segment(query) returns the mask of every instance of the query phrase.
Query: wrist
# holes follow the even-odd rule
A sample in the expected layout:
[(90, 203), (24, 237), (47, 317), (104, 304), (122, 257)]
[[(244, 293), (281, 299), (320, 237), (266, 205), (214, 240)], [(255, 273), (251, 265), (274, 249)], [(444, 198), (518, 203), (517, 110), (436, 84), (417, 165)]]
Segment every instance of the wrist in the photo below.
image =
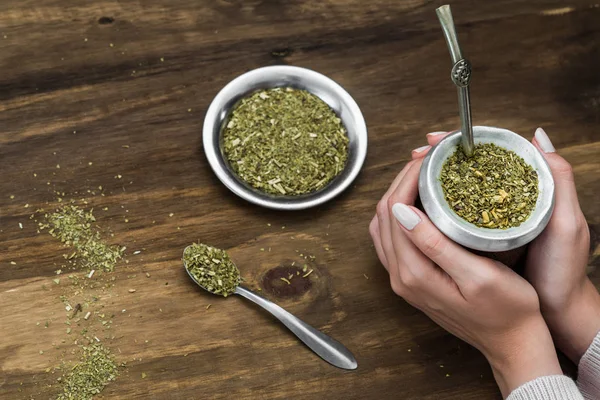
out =
[(559, 349), (567, 355), (574, 363), (578, 364), (581, 357), (589, 347), (593, 340), (600, 330), (600, 295), (590, 280), (587, 278), (581, 289), (576, 293), (572, 297), (563, 307), (556, 309), (543, 310), (543, 314)]
[(495, 378), (504, 398), (517, 388), (526, 383), (542, 376), (563, 375), (549, 330), (541, 316), (526, 326), (508, 335), (504, 342), (503, 347), (507, 350), (487, 359), (493, 370)]

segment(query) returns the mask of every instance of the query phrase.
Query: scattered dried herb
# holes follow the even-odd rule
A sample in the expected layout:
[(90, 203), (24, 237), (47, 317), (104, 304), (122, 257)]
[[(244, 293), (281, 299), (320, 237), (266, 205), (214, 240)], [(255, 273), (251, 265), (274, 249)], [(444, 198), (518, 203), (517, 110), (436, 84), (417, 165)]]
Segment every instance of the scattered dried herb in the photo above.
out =
[(280, 281), (281, 280), (289, 285), (292, 283), (287, 279), (283, 277), (280, 277)]
[(345, 128), (336, 114), (326, 103), (316, 96), (304, 90), (288, 88), (276, 88), (257, 92), (242, 100), (233, 111), (223, 132), (223, 152), (231, 167), (238, 176), (254, 188), (272, 195), (296, 196), (316, 191), (324, 187), (344, 169), (348, 156), (348, 139)]
[(467, 221), (480, 227), (498, 229), (505, 229), (518, 226), (528, 218), (535, 207), (538, 195), (538, 177), (536, 171), (514, 152), (490, 143), (476, 145), (472, 157), (467, 157), (460, 148), (451, 156), (447, 159), (442, 168), (440, 179), (441, 184), (446, 200), (455, 213)]
[(83, 347), (83, 355), (81, 359), (72, 369), (65, 379), (62, 393), (57, 398), (57, 400), (87, 400), (92, 399), (94, 395), (100, 393), (107, 384), (115, 379), (118, 374), (118, 368), (109, 350), (99, 343), (94, 343), (90, 345)]
[(313, 271), (313, 269), (311, 269), (301, 277), (305, 278), (308, 277)]
[(214, 294), (218, 294), (226, 297), (234, 293), (236, 287), (240, 284), (241, 280), (239, 271), (229, 256), (226, 251), (203, 244), (195, 243), (184, 249), (183, 261), (185, 266), (197, 282), (207, 290)]
[(45, 215), (46, 223), (39, 223), (40, 229), (47, 229), (52, 236), (59, 239), (63, 243), (74, 248), (74, 252), (64, 257), (70, 260), (77, 259), (81, 261), (82, 267), (91, 270), (96, 270), (101, 269), (105, 271), (112, 271), (117, 262), (121, 259), (125, 249), (115, 245), (109, 245), (102, 240), (100, 232), (92, 226), (96, 220), (91, 211), (86, 211), (73, 204), (69, 204), (62, 207), (50, 214)]

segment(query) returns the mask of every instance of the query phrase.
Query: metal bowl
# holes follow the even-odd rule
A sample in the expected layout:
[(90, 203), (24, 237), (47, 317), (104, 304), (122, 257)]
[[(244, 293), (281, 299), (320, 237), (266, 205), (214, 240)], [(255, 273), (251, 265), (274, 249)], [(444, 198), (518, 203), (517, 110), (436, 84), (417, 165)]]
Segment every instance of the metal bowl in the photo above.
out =
[[(357, 176), (365, 160), (367, 148), (367, 129), (362, 113), (353, 98), (338, 84), (326, 76), (308, 69), (290, 66), (269, 66), (250, 71), (234, 79), (219, 92), (212, 102), (206, 114), (203, 129), (203, 144), (206, 156), (214, 172), (224, 185), (241, 198), (258, 205), (269, 208), (283, 210), (298, 210), (317, 206), (335, 197), (348, 187)], [(341, 119), (349, 138), (349, 151), (348, 160), (344, 170), (325, 187), (316, 192), (299, 196), (275, 196), (257, 190), (240, 179), (230, 167), (222, 152), (221, 130), (232, 110), (241, 99), (258, 90), (275, 87), (290, 87), (306, 90), (317, 96), (330, 106)]]
[(469, 248), (489, 252), (495, 252), (506, 251), (520, 247), (530, 242), (541, 233), (548, 223), (554, 208), (554, 181), (548, 165), (538, 150), (528, 141), (514, 132), (505, 129), (481, 126), (474, 126), (473, 130), (475, 143), (493, 143), (506, 149), (513, 151), (524, 159), (538, 174), (539, 193), (536, 205), (529, 218), (519, 226), (507, 229), (488, 229), (479, 227), (464, 220), (454, 213), (446, 201), (439, 180), (442, 167), (447, 158), (452, 155), (460, 144), (460, 132), (450, 134), (429, 151), (423, 162), (420, 172), (419, 181), (419, 193), (425, 211), (433, 223), (448, 237), (458, 243)]

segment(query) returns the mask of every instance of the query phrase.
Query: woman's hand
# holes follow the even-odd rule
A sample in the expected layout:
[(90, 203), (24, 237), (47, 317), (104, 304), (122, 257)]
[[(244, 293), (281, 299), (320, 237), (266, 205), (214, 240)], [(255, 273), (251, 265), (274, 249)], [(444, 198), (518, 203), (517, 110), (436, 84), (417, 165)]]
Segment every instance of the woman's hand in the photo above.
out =
[(532, 142), (541, 152), (550, 166), (555, 184), (555, 208), (549, 224), (542, 234), (531, 243), (528, 253), (525, 275), (535, 288), (540, 298), (542, 311), (559, 348), (576, 363), (577, 363), (600, 330), (600, 295), (586, 274), (590, 240), (588, 226), (579, 204), (572, 169), (569, 163), (557, 154), (547, 135), (539, 127)]
[(413, 150), (413, 158), (399, 174), (377, 207), (377, 214), (371, 222), (370, 231), (379, 258), (389, 273), (393, 291), (421, 310), (442, 327), (480, 350), (490, 363), (499, 386), (505, 397), (517, 387), (540, 376), (562, 374), (550, 334), (540, 312), (538, 297), (532, 286), (503, 264), (473, 254), (446, 238), (414, 204), (417, 194), (417, 182), (422, 159), (429, 147)]
[[(600, 295), (586, 274), (590, 238), (588, 227), (578, 201), (572, 169), (568, 162), (558, 155), (546, 133), (540, 128), (536, 131), (533, 143), (541, 152), (550, 166), (555, 184), (555, 207), (551, 220), (542, 234), (532, 242), (529, 248), (526, 269), (526, 277), (534, 287), (540, 299), (542, 313), (549, 327), (557, 345), (571, 360), (577, 363), (600, 330)], [(436, 132), (426, 135), (429, 146), (435, 145), (449, 133), (443, 132)], [(413, 152), (413, 158), (418, 157), (417, 153)]]

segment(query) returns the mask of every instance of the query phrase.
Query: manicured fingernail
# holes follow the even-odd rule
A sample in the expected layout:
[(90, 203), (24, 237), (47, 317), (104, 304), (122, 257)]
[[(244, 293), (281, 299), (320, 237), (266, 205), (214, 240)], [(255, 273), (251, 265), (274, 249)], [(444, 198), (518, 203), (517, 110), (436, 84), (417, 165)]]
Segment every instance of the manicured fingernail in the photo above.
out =
[(408, 230), (413, 230), (415, 226), (421, 222), (420, 218), (411, 208), (404, 204), (400, 203), (395, 203), (392, 208), (392, 211), (395, 217), (400, 223), (402, 226)]
[(541, 128), (537, 128), (534, 136), (538, 144), (542, 150), (546, 153), (554, 153), (555, 149), (548, 136), (544, 130), (540, 127)]
[(432, 146), (426, 145), (424, 146), (422, 146), (418, 148), (411, 150), (414, 152), (419, 153), (425, 150), (426, 150)]
[(427, 136), (436, 136), (441, 135), (447, 133), (446, 131), (437, 131), (428, 133), (427, 132)]

